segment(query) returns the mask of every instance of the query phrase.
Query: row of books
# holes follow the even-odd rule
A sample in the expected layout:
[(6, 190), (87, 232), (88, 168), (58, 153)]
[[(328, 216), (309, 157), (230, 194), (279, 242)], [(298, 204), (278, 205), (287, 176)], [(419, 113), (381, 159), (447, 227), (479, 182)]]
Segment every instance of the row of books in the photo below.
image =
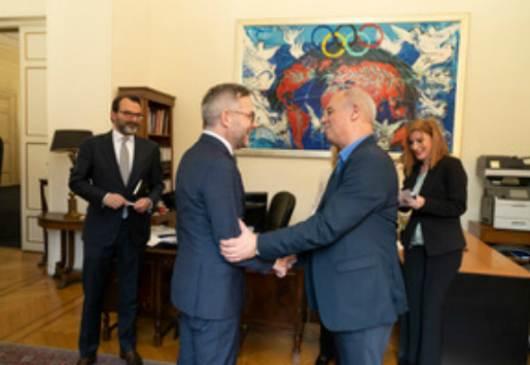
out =
[(149, 108), (148, 114), (150, 119), (147, 125), (148, 133), (151, 134), (164, 135), (169, 134), (169, 113), (167, 109), (153, 109)]

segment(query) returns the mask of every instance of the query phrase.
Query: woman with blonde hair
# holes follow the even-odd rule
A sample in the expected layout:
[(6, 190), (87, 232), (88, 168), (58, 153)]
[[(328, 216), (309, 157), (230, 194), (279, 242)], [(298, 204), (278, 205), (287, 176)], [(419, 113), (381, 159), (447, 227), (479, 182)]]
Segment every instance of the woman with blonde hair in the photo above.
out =
[(404, 273), (410, 310), (401, 320), (401, 326), (399, 365), (437, 365), (441, 364), (442, 309), (445, 296), (460, 267), (465, 240), (461, 229), (460, 216), (466, 211), (467, 199), (467, 176), (460, 160), (449, 155), (448, 148), (438, 123), (431, 119), (418, 119), (408, 125), (402, 158), (405, 176), (400, 197), (401, 210), (411, 210), (410, 218), (401, 235), (401, 241), (404, 247)]

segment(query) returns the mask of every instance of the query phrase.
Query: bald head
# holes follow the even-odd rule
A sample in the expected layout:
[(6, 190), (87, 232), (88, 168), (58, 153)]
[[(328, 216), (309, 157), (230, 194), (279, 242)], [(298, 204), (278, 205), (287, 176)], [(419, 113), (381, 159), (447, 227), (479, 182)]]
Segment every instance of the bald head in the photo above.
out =
[(341, 149), (346, 147), (358, 139), (373, 133), (373, 125), (376, 115), (376, 106), (371, 96), (366, 92), (358, 88), (353, 88), (336, 93), (326, 107), (322, 120), (326, 137), (329, 142)]
[(372, 97), (365, 91), (359, 88), (351, 88), (343, 91), (345, 100), (350, 106), (357, 105), (361, 113), (364, 116), (363, 121), (371, 124), (375, 121), (376, 115), (376, 105)]

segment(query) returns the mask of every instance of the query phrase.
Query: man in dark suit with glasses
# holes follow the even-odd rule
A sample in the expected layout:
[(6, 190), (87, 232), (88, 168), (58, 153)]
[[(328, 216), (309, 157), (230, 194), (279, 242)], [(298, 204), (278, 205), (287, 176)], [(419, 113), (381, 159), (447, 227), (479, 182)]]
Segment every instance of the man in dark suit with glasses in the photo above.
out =
[(238, 218), (242, 218), (244, 213), (244, 191), (240, 174), (233, 155), (234, 151), (247, 145), (254, 126), (254, 110), (248, 89), (238, 84), (221, 84), (210, 89), (202, 100), (203, 132), (199, 139), (183, 156), (177, 171), (176, 178), (177, 239), (179, 247), (172, 280), (172, 302), (181, 311), (180, 324), (180, 342), (178, 360), (178, 365), (230, 365), (236, 363), (239, 344), (239, 325), (244, 296), (244, 268), (265, 274), (273, 267), (279, 276), (283, 276), (291, 262), (287, 260), (270, 260), (254, 259), (235, 264), (228, 263), (221, 255), (219, 245), (221, 239), (239, 235)]
[(100, 340), (102, 307), (110, 278), (112, 265), (115, 260), (120, 300), (118, 314), (118, 327), (120, 347), (120, 355), (128, 365), (139, 365), (144, 363), (136, 350), (136, 331), (135, 326), (139, 277), (145, 246), (150, 236), (150, 212), (159, 200), (164, 187), (162, 180), (159, 145), (135, 135), (143, 118), (140, 98), (133, 95), (122, 95), (114, 99), (110, 116), (114, 126), (111, 132), (93, 137), (84, 142), (80, 149), (76, 163), (70, 178), (70, 189), (89, 203), (82, 236), (84, 249), (83, 268), (83, 290), (85, 295), (79, 340), (80, 358), (77, 365), (89, 365), (95, 363)]

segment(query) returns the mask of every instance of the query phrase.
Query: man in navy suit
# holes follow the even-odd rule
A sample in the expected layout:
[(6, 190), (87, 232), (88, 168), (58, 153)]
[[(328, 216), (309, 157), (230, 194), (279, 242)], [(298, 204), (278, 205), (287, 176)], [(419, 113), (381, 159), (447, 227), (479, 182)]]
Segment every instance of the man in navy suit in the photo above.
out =
[(237, 84), (221, 84), (210, 89), (202, 100), (203, 133), (199, 139), (182, 157), (176, 176), (177, 239), (179, 247), (172, 280), (172, 302), (181, 311), (180, 322), (180, 340), (178, 365), (227, 365), (236, 363), (239, 340), (239, 325), (244, 296), (244, 268), (265, 274), (273, 267), (279, 276), (284, 276), (289, 260), (273, 260), (253, 259), (234, 264), (227, 262), (220, 253), (219, 240), (240, 235), (237, 219), (242, 218), (244, 211), (244, 191), (240, 175), (232, 152), (247, 145), (254, 126), (254, 110), (247, 88)]
[(340, 150), (338, 166), (330, 178), (320, 204), (315, 214), (305, 221), (284, 229), (255, 236), (241, 222), (242, 236), (221, 242), (222, 253), (231, 263), (257, 256), (267, 259), (305, 252), (306, 286), (312, 307), (318, 309), (323, 325), (332, 332), (339, 365), (382, 365), (393, 326), (399, 315), (407, 310), (405, 289), (398, 259), (396, 223), (398, 203), (398, 184), (396, 171), (391, 159), (376, 143), (373, 133), (373, 124), (376, 114), (376, 106), (369, 94), (357, 87), (337, 93), (326, 106), (322, 121), (327, 139)]
[(138, 365), (144, 363), (136, 351), (136, 332), (135, 325), (139, 276), (145, 247), (150, 235), (150, 212), (159, 200), (164, 187), (160, 162), (160, 153), (158, 144), (136, 136), (140, 121), (143, 117), (139, 98), (133, 95), (125, 95), (114, 98), (110, 115), (114, 129), (108, 133), (96, 136), (84, 142), (80, 149), (75, 166), (70, 178), (70, 189), (89, 203), (83, 230), (84, 255), (83, 266), (83, 288), (85, 297), (79, 338), (80, 356), (79, 365), (87, 365), (95, 363), (100, 336), (102, 307), (110, 278), (113, 261), (115, 261), (120, 300), (118, 314), (118, 326), (121, 357), (130, 365)]

